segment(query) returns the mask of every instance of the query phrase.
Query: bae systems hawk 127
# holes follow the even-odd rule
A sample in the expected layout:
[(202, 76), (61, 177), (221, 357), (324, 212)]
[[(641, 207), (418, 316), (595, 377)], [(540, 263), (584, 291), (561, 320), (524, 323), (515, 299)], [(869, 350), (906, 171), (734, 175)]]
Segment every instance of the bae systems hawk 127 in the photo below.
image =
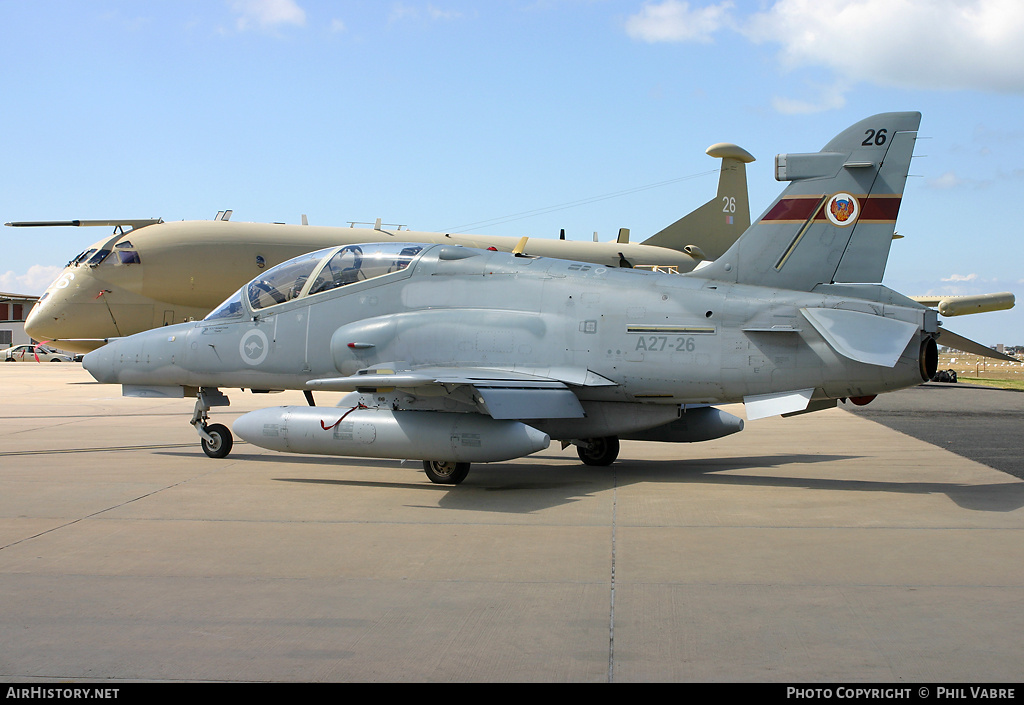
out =
[[(662, 442), (700, 442), (741, 431), (744, 420), (715, 407), (742, 401), (748, 420), (834, 408), (841, 399), (865, 404), (878, 394), (919, 384), (934, 374), (937, 362), (938, 314), (881, 284), (920, 121), (917, 111), (875, 115), (846, 129), (816, 153), (778, 155), (776, 176), (790, 184), (744, 234), (717, 260), (686, 274), (671, 274), (441, 244), (391, 242), (336, 246), (298, 257), (257, 277), (200, 322), (171, 326), (114, 341), (85, 357), (84, 365), (99, 382), (123, 384), (125, 395), (198, 397), (192, 420), (208, 455), (221, 458), (231, 450), (231, 433), (221, 424), (209, 424), (209, 408), (228, 404), (219, 388), (304, 389), (310, 406), (265, 408), (243, 415), (233, 423), (236, 434), (260, 447), (296, 453), (422, 460), (431, 481), (455, 484), (465, 479), (470, 463), (501, 461), (538, 452), (553, 440), (575, 445), (582, 462), (601, 466), (616, 460), (620, 438)], [(349, 392), (337, 408), (314, 405), (316, 390)]]

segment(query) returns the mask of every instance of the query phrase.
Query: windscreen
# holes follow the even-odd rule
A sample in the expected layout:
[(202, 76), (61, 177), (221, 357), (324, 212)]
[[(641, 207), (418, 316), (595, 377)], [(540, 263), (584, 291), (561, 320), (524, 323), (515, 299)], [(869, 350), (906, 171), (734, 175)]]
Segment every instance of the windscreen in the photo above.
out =
[(216, 308), (203, 319), (210, 320), (239, 317), (243, 313), (241, 300), (242, 290), (239, 290)]

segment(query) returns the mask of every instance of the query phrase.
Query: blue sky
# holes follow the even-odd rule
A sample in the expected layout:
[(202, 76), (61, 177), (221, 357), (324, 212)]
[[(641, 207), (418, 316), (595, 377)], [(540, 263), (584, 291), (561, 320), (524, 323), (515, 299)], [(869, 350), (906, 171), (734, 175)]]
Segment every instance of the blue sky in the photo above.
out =
[[(640, 241), (713, 196), (718, 162), (703, 154), (715, 142), (736, 142), (758, 158), (747, 170), (754, 218), (782, 189), (772, 176), (775, 153), (816, 151), (846, 126), (880, 111), (921, 110), (923, 118), (918, 149), (884, 283), (909, 295), (1024, 291), (1022, 230), (1018, 216), (1024, 173), (1024, 4), (1016, 0), (768, 0), (753, 2), (605, 0), (146, 0), (0, 0), (0, 134), (3, 140), (0, 221), (161, 217), (167, 220), (212, 218), (219, 209), (234, 209), (233, 220), (298, 222), (304, 212), (315, 225), (377, 219), (421, 229), (555, 237), (563, 227), (571, 239), (611, 238), (624, 226)], [(106, 232), (70, 228), (29, 231), (3, 228), (0, 290), (40, 294), (67, 260)], [(1024, 301), (1013, 311), (946, 319), (948, 328), (984, 343), (1024, 344)]]

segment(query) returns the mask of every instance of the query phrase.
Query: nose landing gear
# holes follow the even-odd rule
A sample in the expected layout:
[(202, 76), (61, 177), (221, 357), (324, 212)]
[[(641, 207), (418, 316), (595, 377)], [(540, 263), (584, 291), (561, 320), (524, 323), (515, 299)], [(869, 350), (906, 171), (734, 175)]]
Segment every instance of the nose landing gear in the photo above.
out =
[(216, 388), (199, 388), (195, 409), (190, 423), (194, 426), (200, 438), (203, 451), (211, 458), (225, 458), (229, 453), (233, 444), (232, 434), (228, 428), (221, 424), (208, 424), (209, 419), (208, 410), (215, 406), (230, 406), (229, 398)]
[(205, 425), (200, 428), (201, 444), (203, 450), (210, 458), (222, 458), (228, 456), (233, 444), (233, 438), (228, 428), (220, 424), (214, 424), (210, 425)]

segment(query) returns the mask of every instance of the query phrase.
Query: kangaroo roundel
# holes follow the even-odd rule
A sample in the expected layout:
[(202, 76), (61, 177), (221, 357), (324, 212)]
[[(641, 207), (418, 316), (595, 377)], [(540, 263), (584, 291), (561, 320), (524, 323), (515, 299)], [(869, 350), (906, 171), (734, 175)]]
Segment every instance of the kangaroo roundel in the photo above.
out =
[(250, 365), (257, 365), (263, 362), (266, 358), (269, 351), (269, 342), (266, 334), (258, 328), (250, 331), (240, 339), (239, 349), (243, 362)]
[(858, 218), (860, 211), (858, 200), (848, 193), (841, 192), (834, 195), (829, 199), (825, 209), (826, 215), (829, 221), (834, 225), (840, 227), (845, 227), (853, 224)]

